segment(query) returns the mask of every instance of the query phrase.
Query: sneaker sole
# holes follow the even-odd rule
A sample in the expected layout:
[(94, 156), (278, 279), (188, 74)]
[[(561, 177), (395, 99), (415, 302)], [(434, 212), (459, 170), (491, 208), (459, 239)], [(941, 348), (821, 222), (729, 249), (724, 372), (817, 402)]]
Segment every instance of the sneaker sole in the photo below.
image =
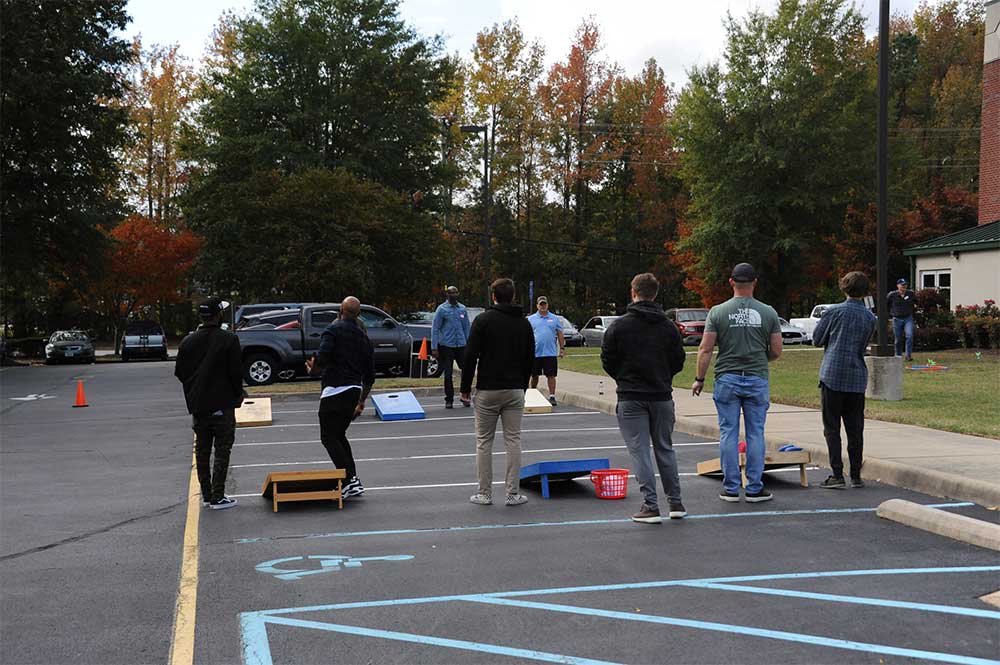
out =
[(662, 523), (662, 516), (653, 517), (647, 518), (638, 518), (633, 516), (631, 520), (638, 523), (653, 524), (658, 524)]
[(683, 518), (687, 516), (687, 511), (672, 511), (668, 514), (670, 519), (679, 519)]
[(740, 497), (737, 495), (733, 496), (723, 495), (719, 495), (719, 499), (725, 502), (735, 503), (740, 501)]
[(745, 497), (745, 501), (749, 503), (757, 503), (770, 501), (773, 499), (773, 495), (765, 497)]
[(824, 489), (828, 489), (841, 490), (846, 489), (846, 485), (822, 485), (821, 483), (820, 488)]
[(210, 505), (211, 510), (222, 510), (232, 508), (238, 504), (235, 502), (227, 504), (221, 505)]

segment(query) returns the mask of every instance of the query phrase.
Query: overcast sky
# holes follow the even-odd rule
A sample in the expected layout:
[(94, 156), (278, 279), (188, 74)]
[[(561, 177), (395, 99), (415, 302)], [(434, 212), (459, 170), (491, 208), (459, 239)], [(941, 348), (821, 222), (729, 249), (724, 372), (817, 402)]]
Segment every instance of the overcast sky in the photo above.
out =
[[(778, 0), (561, 0), (402, 0), (401, 11), (403, 18), (423, 35), (440, 34), (445, 38), (448, 50), (469, 57), (477, 32), (493, 24), (517, 17), (526, 36), (540, 41), (545, 48), (547, 63), (565, 58), (575, 31), (584, 17), (592, 15), (602, 28), (607, 59), (619, 63), (627, 74), (637, 74), (647, 59), (653, 56), (664, 70), (667, 78), (679, 88), (686, 80), (685, 70), (690, 66), (719, 60), (724, 44), (722, 19), (728, 11), (739, 18), (756, 6), (770, 12)], [(127, 32), (130, 37), (141, 33), (145, 44), (179, 44), (184, 55), (198, 62), (218, 17), (228, 8), (243, 12), (253, 6), (253, 0), (130, 0), (128, 10), (133, 19)], [(877, 29), (878, 0), (859, 0), (857, 4), (869, 19), (869, 33)], [(893, 13), (911, 14), (919, 0), (892, 0)]]

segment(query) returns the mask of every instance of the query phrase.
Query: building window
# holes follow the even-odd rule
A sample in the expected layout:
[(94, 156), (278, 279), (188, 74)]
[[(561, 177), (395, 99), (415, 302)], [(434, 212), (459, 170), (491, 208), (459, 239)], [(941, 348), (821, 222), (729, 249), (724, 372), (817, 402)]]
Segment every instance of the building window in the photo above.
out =
[(950, 270), (932, 270), (930, 271), (920, 271), (920, 279), (919, 283), (921, 289), (935, 289), (945, 296), (950, 304), (950, 298), (951, 276)]

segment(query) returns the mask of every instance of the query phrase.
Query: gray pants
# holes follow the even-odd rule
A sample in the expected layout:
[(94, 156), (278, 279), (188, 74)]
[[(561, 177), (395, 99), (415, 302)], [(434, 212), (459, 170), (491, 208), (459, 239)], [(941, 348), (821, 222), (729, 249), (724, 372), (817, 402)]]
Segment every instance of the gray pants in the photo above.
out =
[(502, 421), (503, 433), (506, 451), (506, 494), (519, 494), (521, 459), (521, 428), (524, 404), (524, 390), (478, 390), (475, 396), (474, 403), (476, 434), (476, 456), (479, 494), (492, 494), (493, 464), (492, 453), (498, 418)]
[(620, 430), (635, 467), (635, 476), (643, 496), (643, 506), (658, 510), (658, 503), (653, 466), (651, 462), (650, 449), (651, 444), (663, 487), (669, 501), (681, 501), (681, 492), (675, 452), (672, 446), (672, 433), (675, 421), (674, 401), (619, 401), (616, 410)]

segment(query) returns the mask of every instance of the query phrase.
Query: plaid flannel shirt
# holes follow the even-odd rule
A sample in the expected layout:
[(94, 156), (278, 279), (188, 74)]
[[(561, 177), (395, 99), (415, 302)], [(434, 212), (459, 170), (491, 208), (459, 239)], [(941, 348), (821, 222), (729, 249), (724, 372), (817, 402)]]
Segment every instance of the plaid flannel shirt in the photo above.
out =
[(867, 345), (876, 327), (876, 318), (861, 301), (849, 300), (827, 309), (818, 323), (813, 334), (813, 345), (826, 347), (819, 374), (820, 382), (832, 390), (853, 393), (862, 393), (866, 391), (868, 374), (864, 359)]

